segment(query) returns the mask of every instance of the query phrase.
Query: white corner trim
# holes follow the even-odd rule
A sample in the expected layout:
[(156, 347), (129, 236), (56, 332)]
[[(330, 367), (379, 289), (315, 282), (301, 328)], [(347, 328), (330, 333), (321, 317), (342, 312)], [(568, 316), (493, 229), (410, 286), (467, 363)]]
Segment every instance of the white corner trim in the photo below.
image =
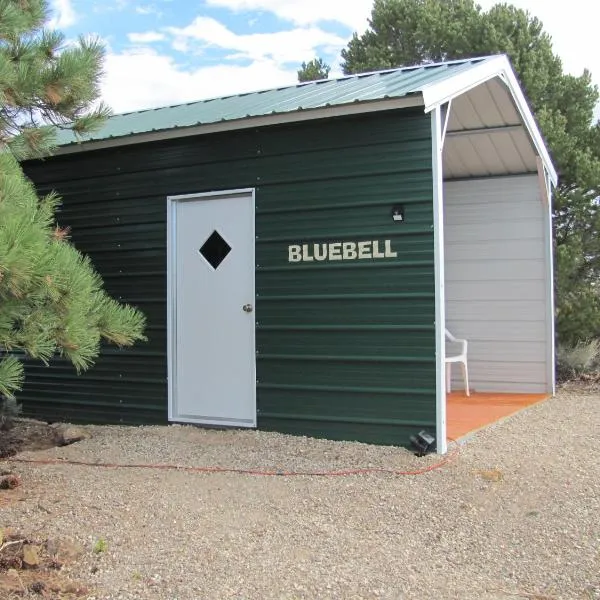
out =
[(425, 111), (429, 112), (451, 100), (496, 77), (500, 78), (506, 85), (511, 94), (525, 126), (539, 155), (542, 159), (546, 169), (554, 186), (558, 184), (558, 176), (546, 147), (544, 140), (510, 63), (506, 55), (499, 55), (484, 60), (480, 63), (465, 71), (440, 82), (427, 85), (422, 90), (425, 107)]
[(437, 451), (441, 455), (447, 453), (447, 429), (446, 414), (447, 410), (445, 366), (445, 296), (444, 247), (443, 188), (443, 161), (442, 130), (443, 126), (440, 106), (431, 111), (432, 161), (433, 208), (434, 222), (434, 252), (435, 286), (435, 333), (436, 383), (436, 429)]
[[(545, 236), (544, 234), (546, 283), (546, 360), (547, 388), (553, 397), (556, 392), (556, 352), (555, 309), (554, 286), (554, 249), (552, 211), (552, 189), (548, 175), (542, 167), (539, 179), (547, 201), (542, 204), (542, 209), (544, 213)], [(544, 186), (541, 181), (542, 176), (545, 180)]]
[(555, 339), (555, 319), (554, 278), (553, 234), (552, 211), (552, 186), (549, 175), (541, 158), (537, 156), (537, 162), (539, 191), (542, 205), (544, 229), (544, 248), (546, 292), (546, 377), (547, 391), (554, 397), (556, 390)]

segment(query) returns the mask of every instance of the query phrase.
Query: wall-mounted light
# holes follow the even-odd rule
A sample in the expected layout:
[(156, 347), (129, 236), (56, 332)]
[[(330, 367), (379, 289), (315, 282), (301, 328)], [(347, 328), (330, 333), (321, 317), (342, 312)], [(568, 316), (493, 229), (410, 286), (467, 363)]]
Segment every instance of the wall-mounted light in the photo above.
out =
[(392, 217), (395, 222), (400, 222), (400, 223), (404, 222), (405, 218), (405, 209), (403, 205), (396, 205), (392, 207)]

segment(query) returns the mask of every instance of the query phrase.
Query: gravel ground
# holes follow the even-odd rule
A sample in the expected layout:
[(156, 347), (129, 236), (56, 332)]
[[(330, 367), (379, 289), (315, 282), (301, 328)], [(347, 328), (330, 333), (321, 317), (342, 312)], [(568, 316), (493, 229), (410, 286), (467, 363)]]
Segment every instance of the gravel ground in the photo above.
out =
[[(365, 475), (346, 477), (271, 477), (130, 469), (105, 469), (70, 465), (40, 466), (7, 461), (23, 479), (24, 500), (2, 509), (0, 524), (40, 537), (73, 537), (85, 547), (84, 555), (67, 573), (89, 585), (94, 599), (367, 599), (438, 599), (483, 600), (517, 598), (544, 599), (600, 599), (600, 394), (563, 390), (557, 397), (472, 436), (461, 447), (456, 460), (442, 468), (420, 476)], [(92, 438), (71, 446), (21, 454), (21, 458), (62, 458), (90, 461), (305, 470), (374, 466), (408, 470), (433, 464), (439, 457), (416, 458), (404, 449), (315, 440), (251, 431), (210, 431), (184, 426), (161, 427), (89, 427)], [(92, 550), (98, 539), (106, 540), (106, 551), (96, 554)]]

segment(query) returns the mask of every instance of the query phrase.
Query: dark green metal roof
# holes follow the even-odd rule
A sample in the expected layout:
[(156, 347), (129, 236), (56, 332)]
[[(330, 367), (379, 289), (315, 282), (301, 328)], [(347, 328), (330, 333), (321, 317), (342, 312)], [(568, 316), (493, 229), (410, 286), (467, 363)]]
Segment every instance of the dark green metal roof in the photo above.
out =
[[(389, 99), (396, 99), (418, 94), (428, 85), (437, 84), (471, 69), (477, 65), (495, 57), (484, 57), (368, 73), (306, 83), (263, 91), (254, 92), (166, 107), (133, 112), (112, 116), (101, 130), (78, 140), (85, 142), (127, 137), (139, 134), (212, 124), (251, 118)], [(78, 139), (69, 131), (61, 131), (57, 142), (62, 146), (76, 143)]]

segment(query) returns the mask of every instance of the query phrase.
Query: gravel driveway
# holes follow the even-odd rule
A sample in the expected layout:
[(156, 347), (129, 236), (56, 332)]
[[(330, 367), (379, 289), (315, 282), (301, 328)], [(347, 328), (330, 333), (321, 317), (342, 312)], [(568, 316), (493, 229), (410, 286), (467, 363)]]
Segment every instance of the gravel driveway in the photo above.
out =
[[(272, 477), (131, 469), (107, 469), (79, 466), (10, 464), (22, 477), (27, 499), (2, 509), (0, 526), (7, 525), (37, 536), (72, 536), (85, 546), (85, 554), (68, 572), (91, 587), (91, 598), (102, 599), (353, 599), (382, 598), (392, 600), (469, 599), (600, 599), (600, 395), (589, 392), (563, 390), (557, 397), (475, 435), (462, 444), (456, 460), (440, 469), (420, 476), (363, 475), (346, 477)], [(23, 458), (61, 457), (74, 460), (304, 470), (373, 466), (409, 470), (434, 463), (439, 457), (417, 458), (402, 449), (306, 439), (260, 432), (208, 431), (192, 427), (89, 427), (92, 438), (72, 446), (22, 454)], [(106, 551), (94, 554), (94, 544), (105, 539)]]

